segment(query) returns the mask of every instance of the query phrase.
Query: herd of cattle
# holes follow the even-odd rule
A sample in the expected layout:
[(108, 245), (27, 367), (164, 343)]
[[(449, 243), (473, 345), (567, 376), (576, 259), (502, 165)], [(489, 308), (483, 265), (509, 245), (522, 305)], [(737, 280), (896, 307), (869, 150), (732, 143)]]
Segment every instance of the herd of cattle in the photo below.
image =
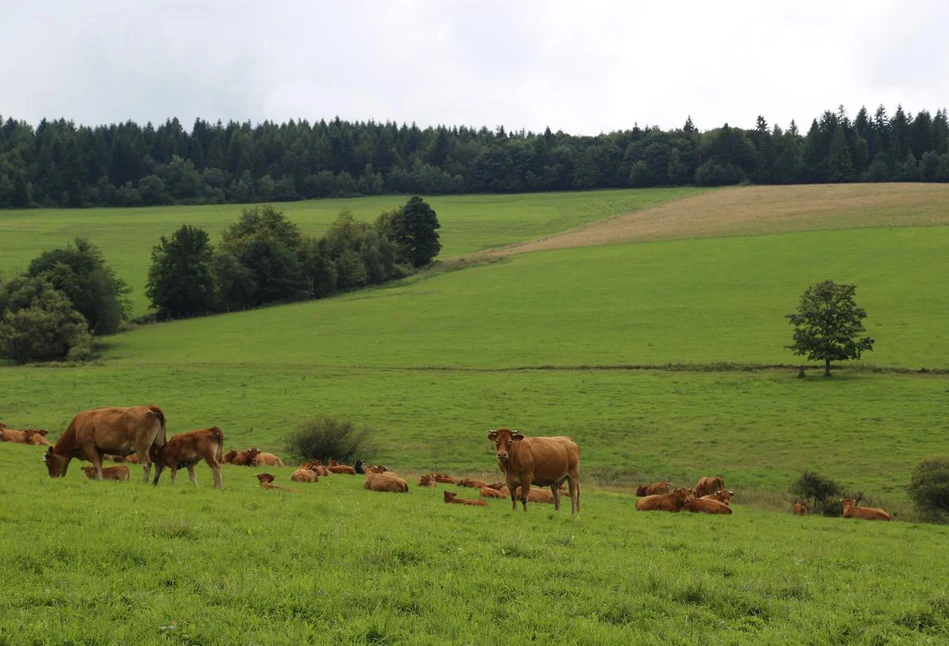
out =
[[(203, 460), (212, 469), (215, 488), (223, 489), (220, 467), (226, 463), (244, 466), (284, 466), (279, 457), (253, 447), (245, 451), (232, 450), (224, 454), (224, 433), (217, 426), (180, 433), (168, 439), (165, 413), (156, 405), (91, 409), (77, 414), (53, 446), (46, 438), (48, 431), (37, 429), (14, 430), (0, 423), (0, 441), (49, 446), (43, 457), (50, 477), (64, 477), (73, 458), (90, 461), (93, 465), (82, 468), (90, 479), (129, 480), (129, 466), (102, 467), (103, 459), (140, 463), (144, 469), (143, 482), (148, 482), (153, 463), (156, 468), (153, 484), (157, 485), (163, 469), (170, 469), (172, 485), (180, 468), (187, 468), (191, 483), (197, 485), (194, 467)], [(478, 489), (482, 498), (510, 498), (516, 510), (518, 498), (527, 512), (528, 502), (552, 503), (559, 511), (561, 494), (569, 495), (572, 514), (580, 510), (579, 464), (580, 454), (578, 445), (568, 437), (527, 437), (515, 430), (503, 428), (489, 432), (487, 438), (495, 443), (498, 466), (505, 476), (505, 482), (489, 483), (468, 479), (456, 479), (443, 474), (425, 474), (418, 481), (419, 487), (432, 487), (442, 483)], [(636, 509), (641, 511), (696, 512), (715, 514), (731, 514), (730, 501), (734, 494), (719, 477), (703, 477), (691, 488), (674, 488), (667, 481), (638, 486)], [(300, 483), (313, 483), (330, 474), (365, 474), (364, 489), (383, 492), (408, 492), (409, 488), (405, 480), (383, 466), (343, 465), (331, 460), (326, 467), (318, 459), (299, 465), (290, 480)], [(891, 520), (883, 509), (857, 507), (852, 500), (843, 500), (844, 517), (872, 520)], [(445, 503), (484, 506), (485, 500), (459, 498), (455, 492), (444, 491)], [(299, 491), (274, 484), (275, 475), (261, 472), (256, 476), (262, 488), (276, 490)], [(795, 503), (793, 513), (800, 515), (808, 514), (807, 500)], [(533, 487), (549, 487), (549, 492)]]

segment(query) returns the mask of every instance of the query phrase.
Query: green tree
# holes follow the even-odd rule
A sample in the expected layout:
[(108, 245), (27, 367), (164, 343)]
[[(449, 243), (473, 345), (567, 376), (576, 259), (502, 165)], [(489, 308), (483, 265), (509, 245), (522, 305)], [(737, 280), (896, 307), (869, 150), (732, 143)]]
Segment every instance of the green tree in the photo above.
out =
[(844, 129), (842, 126), (838, 126), (832, 140), (829, 150), (826, 162), (827, 176), (827, 180), (834, 183), (849, 182), (854, 179), (854, 169), (849, 149), (846, 142)]
[(43, 278), (22, 278), (6, 283), (0, 297), (0, 356), (13, 360), (17, 365), (32, 362), (62, 360), (85, 360), (91, 357), (91, 338), (86, 321), (82, 314), (74, 310), (68, 297)]
[(399, 249), (401, 256), (415, 267), (421, 267), (430, 263), (438, 254), (441, 248), (438, 231), (440, 227), (435, 211), (422, 198), (414, 196), (401, 208), (401, 215), (394, 220), (394, 241)]
[(128, 319), (132, 306), (127, 296), (131, 290), (124, 281), (116, 276), (114, 271), (106, 265), (103, 254), (98, 247), (84, 238), (76, 238), (73, 244), (69, 244), (64, 248), (47, 251), (33, 260), (28, 269), (28, 276), (44, 278), (68, 297), (74, 308), (84, 316), (92, 333), (98, 336), (117, 332), (122, 322)]
[(163, 236), (152, 251), (152, 264), (149, 270), (146, 286), (146, 293), (161, 318), (188, 317), (213, 310), (216, 299), (214, 276), (212, 267), (213, 259), (213, 248), (205, 230), (188, 225), (184, 225), (173, 233), (170, 240)]
[(854, 299), (856, 285), (838, 284), (828, 280), (811, 286), (802, 295), (797, 312), (785, 316), (795, 328), (792, 345), (787, 346), (794, 354), (806, 356), (809, 361), (825, 361), (825, 376), (831, 376), (830, 367), (832, 361), (859, 359), (863, 351), (872, 351), (874, 339), (858, 336), (865, 331), (862, 321), (866, 316), (865, 310), (857, 306)]
[(929, 515), (937, 515), (949, 513), (949, 458), (942, 457), (922, 461), (915, 467), (908, 490), (909, 495), (917, 509)]

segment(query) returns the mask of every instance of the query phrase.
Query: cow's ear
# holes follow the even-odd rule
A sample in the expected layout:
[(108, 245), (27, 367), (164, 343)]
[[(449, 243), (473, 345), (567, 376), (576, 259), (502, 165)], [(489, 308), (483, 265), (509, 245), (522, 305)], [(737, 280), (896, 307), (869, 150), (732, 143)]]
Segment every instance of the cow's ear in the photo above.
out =
[(43, 429), (38, 431), (40, 435), (41, 435), (45, 437), (47, 436), (49, 431), (45, 429)]
[(524, 439), (524, 435), (518, 431), (513, 431), (511, 435), (513, 441), (518, 442)]
[(491, 430), (488, 435), (487, 438), (491, 441), (496, 441), (497, 437), (497, 431), (495, 430)]

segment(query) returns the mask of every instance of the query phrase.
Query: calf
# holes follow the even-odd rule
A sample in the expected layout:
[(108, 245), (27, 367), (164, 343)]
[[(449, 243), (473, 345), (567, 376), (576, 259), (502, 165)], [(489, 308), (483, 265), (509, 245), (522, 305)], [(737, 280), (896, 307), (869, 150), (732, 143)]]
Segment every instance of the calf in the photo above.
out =
[(433, 474), (427, 474), (420, 477), (418, 484), (419, 487), (436, 487), (436, 482)]
[(219, 427), (215, 426), (208, 429), (193, 430), (175, 435), (160, 447), (152, 446), (151, 457), (157, 468), (153, 483), (157, 485), (163, 469), (167, 467), (171, 470), (171, 485), (174, 485), (178, 468), (186, 467), (193, 485), (197, 485), (194, 466), (203, 459), (212, 470), (215, 488), (223, 490), (220, 466), (223, 455), (223, 432)]
[(671, 483), (665, 482), (657, 482), (647, 485), (639, 485), (636, 491), (636, 495), (641, 497), (649, 495), (668, 494), (672, 489)]
[(640, 511), (657, 511), (678, 512), (682, 508), (684, 504), (691, 496), (692, 492), (687, 488), (679, 488), (670, 493), (647, 496), (640, 499), (636, 502), (636, 509)]
[(257, 467), (262, 466), (270, 466), (283, 467), (284, 464), (280, 458), (272, 453), (258, 452), (256, 456), (252, 459), (251, 466)]
[(702, 498), (690, 498), (686, 499), (681, 508), (681, 509), (696, 513), (722, 514), (729, 515), (733, 513), (730, 507), (716, 499), (704, 497)]
[(364, 483), (364, 489), (381, 492), (386, 492), (407, 493), (409, 489), (407, 482), (403, 479), (389, 473), (376, 473), (367, 471)]
[(892, 519), (887, 512), (880, 508), (871, 508), (867, 507), (863, 508), (856, 507), (851, 499), (840, 500), (843, 505), (843, 518), (853, 518), (869, 520), (883, 520), (888, 521)]
[(794, 503), (793, 512), (794, 515), (806, 516), (808, 513), (809, 500), (803, 500), (805, 501), (796, 502)]
[(479, 480), (473, 479), (459, 479), (456, 484), (459, 486), (480, 489), (489, 485), (488, 484)]
[(315, 467), (307, 466), (301, 466), (292, 473), (290, 479), (296, 482), (304, 482), (313, 483), (318, 482), (318, 477), (315, 471)]
[(354, 467), (350, 466), (335, 464), (331, 464), (327, 468), (329, 472), (337, 474), (344, 474), (355, 475), (356, 473)]
[(261, 487), (268, 490), (277, 490), (298, 493), (302, 493), (298, 490), (273, 484), (275, 477), (273, 474), (267, 473), (261, 473), (256, 475)]
[(722, 503), (726, 505), (730, 505), (730, 499), (733, 494), (734, 493), (727, 490), (717, 490), (716, 492), (704, 495), (698, 498), (704, 499), (708, 499), (715, 500)]
[(19, 443), (24, 443), (26, 439), (26, 432), (22, 430), (8, 428), (5, 424), (0, 423), (0, 441)]
[[(102, 467), (102, 479), (107, 480), (128, 481), (130, 476), (129, 468), (125, 466)], [(85, 466), (81, 468), (87, 478), (96, 480), (96, 468), (93, 466)]]
[(443, 492), (444, 502), (454, 504), (460, 504), (474, 506), (487, 506), (486, 502), (482, 500), (474, 500), (457, 498), (457, 493), (446, 491)]
[(458, 480), (445, 474), (435, 474), (434, 478), (437, 483), (450, 484), (456, 484), (457, 481)]
[(25, 432), (26, 436), (24, 442), (28, 444), (39, 446), (45, 445), (48, 446), (52, 444), (46, 439), (49, 430), (43, 429), (27, 429)]
[[(528, 502), (551, 504), (555, 503), (554, 494), (548, 490), (531, 487), (531, 488), (528, 492), (527, 498)], [(515, 491), (515, 498), (520, 498), (520, 487), (517, 487)]]
[(489, 498), (504, 499), (509, 496), (509, 492), (505, 486), (503, 490), (499, 490), (491, 487), (482, 487), (480, 490), (480, 495), (485, 498)]

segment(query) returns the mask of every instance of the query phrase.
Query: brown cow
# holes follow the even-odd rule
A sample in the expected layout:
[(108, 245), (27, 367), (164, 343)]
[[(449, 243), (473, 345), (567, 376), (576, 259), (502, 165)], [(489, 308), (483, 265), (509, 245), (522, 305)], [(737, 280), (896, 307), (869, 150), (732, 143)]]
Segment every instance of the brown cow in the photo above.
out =
[(146, 406), (101, 408), (84, 411), (76, 415), (54, 446), (50, 447), (44, 456), (50, 477), (61, 477), (66, 475), (69, 463), (74, 458), (85, 459), (92, 462), (97, 474), (97, 480), (102, 478), (101, 454), (105, 452), (126, 455), (135, 452), (143, 465), (143, 480), (147, 483), (151, 468), (150, 447), (163, 446), (166, 441), (166, 416), (160, 407), (151, 405)]
[[(246, 451), (235, 451), (231, 463), (238, 466), (252, 466), (255, 459), (260, 453), (259, 449), (255, 448), (251, 448)], [(230, 455), (229, 451), (228, 455)]]
[(451, 477), (445, 474), (435, 474), (434, 478), (437, 483), (452, 484), (457, 484), (457, 479)]
[(703, 496), (699, 496), (698, 498), (705, 499), (710, 499), (715, 500), (722, 503), (726, 505), (730, 505), (730, 499), (733, 494), (734, 493), (727, 490), (717, 490), (716, 492), (708, 494)]
[(261, 487), (268, 490), (277, 490), (297, 493), (301, 493), (299, 490), (278, 485), (272, 484), (276, 477), (272, 474), (268, 473), (261, 473), (256, 475), (257, 478)]
[(663, 494), (668, 493), (673, 489), (671, 483), (665, 482), (658, 482), (647, 485), (637, 485), (636, 495), (642, 497), (642, 496)]
[(283, 467), (284, 464), (280, 458), (272, 453), (262, 452), (258, 452), (252, 461), (251, 466), (257, 467), (262, 466), (270, 466)]
[(436, 487), (436, 482), (433, 474), (427, 474), (421, 476), (418, 483), (418, 487)]
[(49, 430), (43, 429), (29, 429), (25, 430), (26, 436), (25, 443), (40, 446), (45, 445), (49, 447), (50, 443), (46, 438)]
[(366, 478), (364, 482), (364, 489), (382, 492), (394, 492), (407, 493), (409, 489), (407, 482), (403, 479), (389, 473), (382, 473), (366, 472)]
[(726, 490), (724, 482), (721, 477), (701, 477), (698, 481), (694, 489), (694, 493), (695, 497), (701, 497), (715, 492), (721, 490)]
[[(102, 467), (102, 480), (128, 481), (130, 477), (129, 467), (123, 466)], [(96, 479), (96, 469), (92, 466), (81, 467), (88, 479)]]
[(25, 443), (26, 437), (26, 432), (22, 430), (8, 428), (5, 424), (0, 423), (0, 441), (18, 443)]
[(504, 472), (512, 501), (512, 508), (516, 509), (516, 488), (520, 486), (523, 509), (527, 511), (528, 495), (532, 485), (549, 486), (554, 498), (555, 509), (560, 510), (560, 485), (568, 479), (572, 514), (576, 514), (580, 507), (579, 470), (580, 462), (579, 446), (568, 437), (527, 437), (515, 430), (504, 428), (489, 432), (487, 438), (495, 443), (499, 468)]
[(659, 511), (678, 512), (687, 500), (691, 497), (692, 493), (690, 489), (686, 488), (679, 488), (670, 493), (647, 496), (639, 499), (636, 503), (635, 508), (640, 511)]
[(805, 500), (794, 503), (793, 512), (794, 515), (806, 516), (808, 513), (809, 500)]
[(305, 466), (302, 466), (298, 468), (291, 474), (290, 479), (296, 482), (302, 482), (313, 483), (318, 482), (318, 477), (314, 467), (309, 465)]
[(506, 486), (501, 490), (486, 486), (480, 489), (480, 494), (482, 497), (489, 498), (505, 499), (509, 496), (509, 492)]
[(354, 467), (350, 466), (335, 464), (331, 464), (327, 468), (329, 472), (337, 474), (344, 474), (357, 475)]
[(696, 513), (722, 514), (729, 515), (733, 513), (732, 509), (727, 505), (720, 501), (712, 498), (702, 497), (704, 498), (687, 498), (681, 509)]
[(233, 464), (234, 460), (237, 456), (239, 452), (235, 449), (232, 449), (225, 453), (222, 459), (222, 463), (229, 464)]
[(463, 499), (455, 497), (458, 495), (454, 492), (446, 491), (443, 492), (444, 503), (459, 504), (474, 506), (487, 506), (486, 502), (482, 500)]
[(151, 447), (151, 457), (156, 465), (156, 473), (152, 484), (156, 485), (165, 466), (171, 470), (171, 485), (174, 485), (178, 468), (186, 467), (192, 484), (197, 487), (196, 476), (194, 466), (203, 459), (212, 470), (215, 488), (223, 490), (220, 467), (223, 456), (223, 447), (224, 439), (222, 430), (216, 426), (206, 429), (200, 429), (174, 435), (163, 447)]
[[(528, 493), (528, 502), (532, 502), (550, 504), (554, 504), (555, 502), (552, 492), (542, 489), (531, 487)], [(519, 486), (515, 492), (515, 497), (520, 497), (520, 489)], [(566, 493), (561, 490), (561, 494)]]
[(853, 518), (869, 520), (883, 520), (888, 521), (892, 519), (887, 512), (880, 508), (872, 508), (868, 507), (862, 508), (856, 507), (851, 499), (840, 500), (843, 505), (843, 518)]
[(473, 479), (460, 479), (455, 483), (459, 486), (480, 489), (488, 486), (488, 483), (479, 480)]

